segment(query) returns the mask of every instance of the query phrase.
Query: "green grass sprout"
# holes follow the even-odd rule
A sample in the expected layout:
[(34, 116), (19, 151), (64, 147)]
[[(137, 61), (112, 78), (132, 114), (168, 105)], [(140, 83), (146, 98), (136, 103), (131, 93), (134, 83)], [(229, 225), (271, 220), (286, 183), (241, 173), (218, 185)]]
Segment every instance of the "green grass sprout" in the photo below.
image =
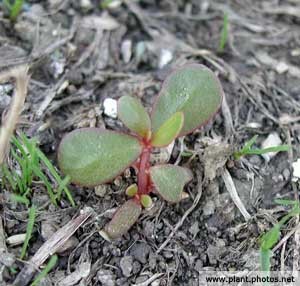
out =
[(58, 260), (58, 256), (57, 255), (53, 255), (49, 260), (45, 268), (40, 272), (31, 285), (32, 286), (36, 286), (40, 285), (41, 280), (47, 275), (56, 264)]
[(237, 160), (244, 156), (249, 155), (260, 155), (272, 152), (278, 152), (287, 151), (291, 148), (290, 147), (289, 145), (281, 145), (265, 148), (261, 149), (257, 148), (252, 148), (258, 137), (258, 135), (254, 135), (249, 141), (247, 141), (242, 149), (238, 151), (235, 151), (233, 155), (234, 155), (234, 159)]
[(223, 22), (223, 24), (221, 32), (220, 39), (219, 43), (218, 52), (222, 53), (224, 51), (228, 38), (228, 33), (229, 23), (228, 14), (226, 13), (224, 13)]
[(26, 235), (25, 239), (21, 252), (20, 259), (22, 259), (25, 257), (26, 253), (29, 243), (29, 242), (31, 238), (33, 229), (36, 216), (36, 208), (37, 207), (33, 206), (29, 209), (29, 215), (28, 222), (26, 230)]
[(12, 138), (12, 144), (10, 152), (13, 160), (16, 166), (10, 168), (4, 164), (2, 167), (2, 186), (11, 189), (15, 194), (10, 198), (14, 201), (29, 205), (29, 199), (28, 198), (32, 191), (32, 186), (34, 181), (39, 180), (41, 184), (45, 187), (52, 203), (56, 206), (59, 200), (60, 202), (63, 193), (64, 193), (72, 206), (76, 205), (68, 188), (69, 178), (68, 176), (63, 179), (58, 173), (52, 163), (38, 147), (36, 139), (28, 139), (23, 133), (20, 136)]
[(260, 239), (260, 259), (261, 271), (264, 271), (267, 276), (270, 271), (271, 265), (270, 261), (272, 254), (272, 249), (275, 244), (279, 241), (281, 229), (287, 222), (289, 220), (293, 217), (300, 214), (300, 209), (299, 202), (285, 199), (276, 199), (275, 202), (282, 205), (287, 206), (292, 206), (291, 210), (284, 216), (283, 216), (281, 220), (272, 227), (269, 231), (262, 235)]
[(13, 4), (11, 0), (3, 0), (3, 2), (9, 13), (10, 20), (14, 22), (16, 20), (22, 9), (23, 8), (24, 0), (13, 0)]

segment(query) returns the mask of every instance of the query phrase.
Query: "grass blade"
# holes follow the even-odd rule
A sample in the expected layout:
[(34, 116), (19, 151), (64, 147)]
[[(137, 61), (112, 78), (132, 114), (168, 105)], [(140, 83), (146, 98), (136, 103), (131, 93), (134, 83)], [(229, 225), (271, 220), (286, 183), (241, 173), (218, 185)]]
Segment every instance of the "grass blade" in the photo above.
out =
[(45, 268), (40, 272), (31, 285), (32, 286), (38, 286), (40, 282), (51, 270), (56, 264), (58, 260), (58, 256), (57, 255), (53, 255), (49, 260)]
[(262, 149), (254, 149), (248, 150), (247, 155), (251, 155), (254, 154), (259, 155), (272, 152), (280, 152), (287, 151), (291, 148), (290, 147), (289, 145), (280, 145), (278, 146), (270, 147)]
[[(37, 154), (41, 161), (43, 162), (59, 185), (64, 185), (64, 183), (52, 164), (49, 160), (44, 154), (41, 150), (37, 149)], [(68, 199), (73, 207), (75, 206), (75, 203), (69, 190), (65, 185), (63, 188), (63, 189)]]
[(36, 208), (37, 207), (33, 206), (29, 209), (29, 215), (28, 222), (26, 230), (26, 235), (24, 243), (22, 249), (20, 259), (22, 259), (25, 257), (29, 242), (30, 241), (33, 229), (36, 215)]
[(37, 166), (33, 166), (33, 171), (36, 176), (40, 178), (46, 187), (48, 193), (52, 203), (56, 206), (57, 206), (56, 197), (52, 190), (52, 187), (48, 180), (46, 176)]
[(18, 203), (20, 203), (24, 204), (28, 207), (30, 203), (30, 202), (26, 197), (15, 194), (11, 194), (10, 197), (10, 199)]
[(219, 46), (218, 51), (222, 53), (223, 52), (227, 42), (228, 38), (228, 25), (229, 27), (228, 14), (226, 13), (224, 13), (223, 22), (223, 26), (221, 32)]

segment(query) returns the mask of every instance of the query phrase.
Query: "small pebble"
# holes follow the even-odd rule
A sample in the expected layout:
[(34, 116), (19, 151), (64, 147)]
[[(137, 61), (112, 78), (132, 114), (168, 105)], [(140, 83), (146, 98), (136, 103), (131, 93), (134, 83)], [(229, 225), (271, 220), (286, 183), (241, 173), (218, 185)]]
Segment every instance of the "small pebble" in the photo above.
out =
[(159, 64), (158, 65), (160, 69), (162, 68), (172, 61), (173, 57), (173, 54), (170, 50), (166, 49), (162, 49), (160, 53), (159, 62)]
[(121, 45), (121, 52), (124, 63), (129, 63), (132, 55), (132, 41), (128, 39), (126, 40), (124, 40)]
[(145, 264), (148, 260), (149, 252), (150, 254), (151, 250), (150, 246), (144, 243), (137, 243), (133, 245), (130, 251), (130, 254), (137, 260), (143, 264)]
[(103, 103), (104, 113), (107, 116), (113, 118), (117, 118), (117, 101), (114, 99), (110, 98), (106, 98)]
[(101, 285), (104, 286), (115, 286), (116, 284), (115, 278), (116, 278), (112, 271), (108, 270), (107, 270), (102, 269), (97, 272), (97, 277), (98, 281), (102, 283)]
[(132, 256), (124, 256), (120, 261), (120, 267), (124, 276), (126, 277), (130, 277), (131, 273), (133, 269), (133, 260)]

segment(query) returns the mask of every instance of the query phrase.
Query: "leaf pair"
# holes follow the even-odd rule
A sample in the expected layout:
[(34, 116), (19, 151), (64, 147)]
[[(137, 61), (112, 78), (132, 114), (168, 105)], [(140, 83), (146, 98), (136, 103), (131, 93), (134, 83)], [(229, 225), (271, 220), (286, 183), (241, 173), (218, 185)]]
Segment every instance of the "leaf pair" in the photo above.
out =
[(129, 129), (140, 136), (145, 139), (151, 139), (151, 145), (155, 147), (162, 147), (171, 143), (175, 138), (189, 133), (198, 127), (206, 123), (215, 113), (218, 109), (222, 99), (223, 92), (218, 80), (212, 71), (203, 66), (194, 64), (182, 67), (173, 72), (165, 81), (162, 89), (152, 111), (151, 118), (138, 100), (129, 96), (125, 96), (120, 99), (118, 105), (118, 116)]
[(162, 147), (170, 144), (178, 135), (183, 125), (184, 117), (183, 112), (177, 112), (164, 122), (157, 131), (152, 134), (151, 125), (151, 121), (149, 116), (147, 112), (138, 99), (128, 96), (124, 96), (119, 99), (118, 105), (118, 116), (127, 127), (136, 134), (141, 137), (146, 141), (150, 140), (150, 144), (155, 147)]

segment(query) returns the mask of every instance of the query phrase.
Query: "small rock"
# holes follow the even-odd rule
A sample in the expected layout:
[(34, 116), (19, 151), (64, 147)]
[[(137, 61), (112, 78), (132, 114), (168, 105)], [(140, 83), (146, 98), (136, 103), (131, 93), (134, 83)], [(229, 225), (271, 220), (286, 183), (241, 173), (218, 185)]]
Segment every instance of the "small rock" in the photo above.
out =
[(215, 210), (215, 205), (213, 201), (212, 200), (208, 200), (210, 201), (207, 201), (203, 208), (203, 213), (205, 216), (209, 216), (213, 214), (214, 214)]
[(135, 53), (136, 59), (138, 63), (142, 60), (145, 54), (146, 50), (146, 45), (144, 41), (140, 41), (142, 42), (138, 42), (135, 49)]
[(284, 62), (280, 61), (276, 66), (276, 71), (280, 74), (287, 72), (289, 70), (289, 66)]
[(282, 174), (284, 178), (285, 181), (288, 181), (290, 177), (290, 170), (286, 168), (287, 169), (284, 169)]
[(113, 118), (117, 118), (117, 101), (114, 99), (110, 98), (106, 98), (103, 103), (104, 113), (106, 115), (109, 117)]
[[(263, 149), (280, 145), (282, 144), (282, 142), (278, 134), (274, 132), (272, 133), (270, 133), (267, 138), (263, 141), (261, 146)], [(270, 153), (262, 154), (262, 155), (267, 162), (271, 160), (270, 159), (274, 157), (278, 152), (268, 152)]]
[(0, 263), (1, 263), (8, 267), (11, 267), (14, 263), (16, 259), (14, 255), (10, 253), (6, 252), (0, 252)]
[(75, 248), (78, 244), (79, 242), (77, 238), (73, 236), (69, 238), (57, 251), (58, 254), (62, 254), (65, 253), (70, 250)]
[(250, 155), (249, 161), (250, 163), (256, 166), (260, 166), (262, 162), (262, 158), (258, 155), (252, 155), (251, 157)]
[(45, 241), (49, 239), (56, 231), (57, 230), (53, 224), (54, 223), (52, 223), (48, 221), (42, 221), (41, 224), (41, 235), (44, 240)]
[(202, 260), (198, 259), (195, 264), (194, 269), (199, 272), (203, 271), (203, 264)]
[(175, 257), (174, 256), (174, 254), (172, 252), (168, 251), (164, 251), (163, 254), (164, 257), (168, 259)]
[(83, 81), (83, 76), (81, 72), (79, 70), (75, 69), (73, 70), (72, 70), (68, 73), (67, 77), (69, 81), (69, 83), (75, 85), (75, 86), (77, 85), (81, 85)]
[(121, 49), (121, 53), (124, 63), (129, 63), (132, 56), (132, 41), (128, 39), (122, 42)]
[(144, 275), (137, 277), (135, 281), (135, 284), (138, 284), (136, 285), (144, 283), (147, 279), (148, 281), (148, 276)]
[(150, 253), (149, 257), (148, 261), (149, 259), (149, 266), (151, 270), (152, 268), (152, 270), (156, 268), (157, 262), (156, 255), (154, 253)]
[(85, 12), (91, 10), (93, 8), (93, 4), (92, 4), (91, 0), (80, 0), (80, 6)]
[(135, 274), (139, 273), (141, 269), (141, 265), (138, 261), (134, 261), (133, 266), (133, 271), (132, 269), (133, 274)]
[(120, 267), (124, 276), (129, 277), (130, 277), (131, 273), (133, 269), (133, 260), (132, 256), (124, 256), (120, 261)]
[(13, 235), (7, 238), (6, 240), (7, 244), (8, 244), (12, 246), (20, 245), (21, 244), (25, 241), (26, 235), (26, 233), (22, 234), (19, 234)]
[(195, 221), (189, 229), (189, 231), (193, 236), (194, 237), (196, 236), (200, 229), (199, 230), (199, 225), (198, 221)]
[(170, 50), (166, 49), (162, 49), (160, 53), (159, 62), (158, 66), (159, 66), (160, 69), (164, 67), (166, 65), (171, 62), (173, 58), (173, 54)]
[(0, 109), (1, 111), (7, 107), (10, 103), (11, 101), (11, 97), (7, 95), (3, 94), (1, 94), (1, 85), (0, 88)]
[(149, 245), (142, 243), (137, 243), (133, 245), (130, 251), (130, 254), (137, 260), (143, 264), (145, 264), (147, 261), (148, 256), (151, 251), (151, 249)]
[(292, 165), (293, 167), (293, 181), (298, 181), (300, 178), (300, 158), (295, 162), (294, 161)]
[(11, 97), (6, 95), (11, 93), (13, 89), (13, 85), (11, 84), (1, 84), (0, 87), (0, 98), (1, 100), (0, 101), (2, 106), (2, 102), (4, 105), (8, 105), (11, 99)]
[(112, 271), (108, 270), (104, 270), (102, 269), (97, 272), (97, 277), (98, 281), (102, 283), (101, 285), (104, 286), (115, 286), (116, 284), (115, 278), (116, 278)]
[(107, 191), (107, 185), (98, 185), (100, 186), (96, 186), (95, 189), (95, 194), (100, 197), (104, 197), (106, 195)]
[(151, 283), (151, 286), (159, 286), (160, 284), (160, 279), (156, 280)]

